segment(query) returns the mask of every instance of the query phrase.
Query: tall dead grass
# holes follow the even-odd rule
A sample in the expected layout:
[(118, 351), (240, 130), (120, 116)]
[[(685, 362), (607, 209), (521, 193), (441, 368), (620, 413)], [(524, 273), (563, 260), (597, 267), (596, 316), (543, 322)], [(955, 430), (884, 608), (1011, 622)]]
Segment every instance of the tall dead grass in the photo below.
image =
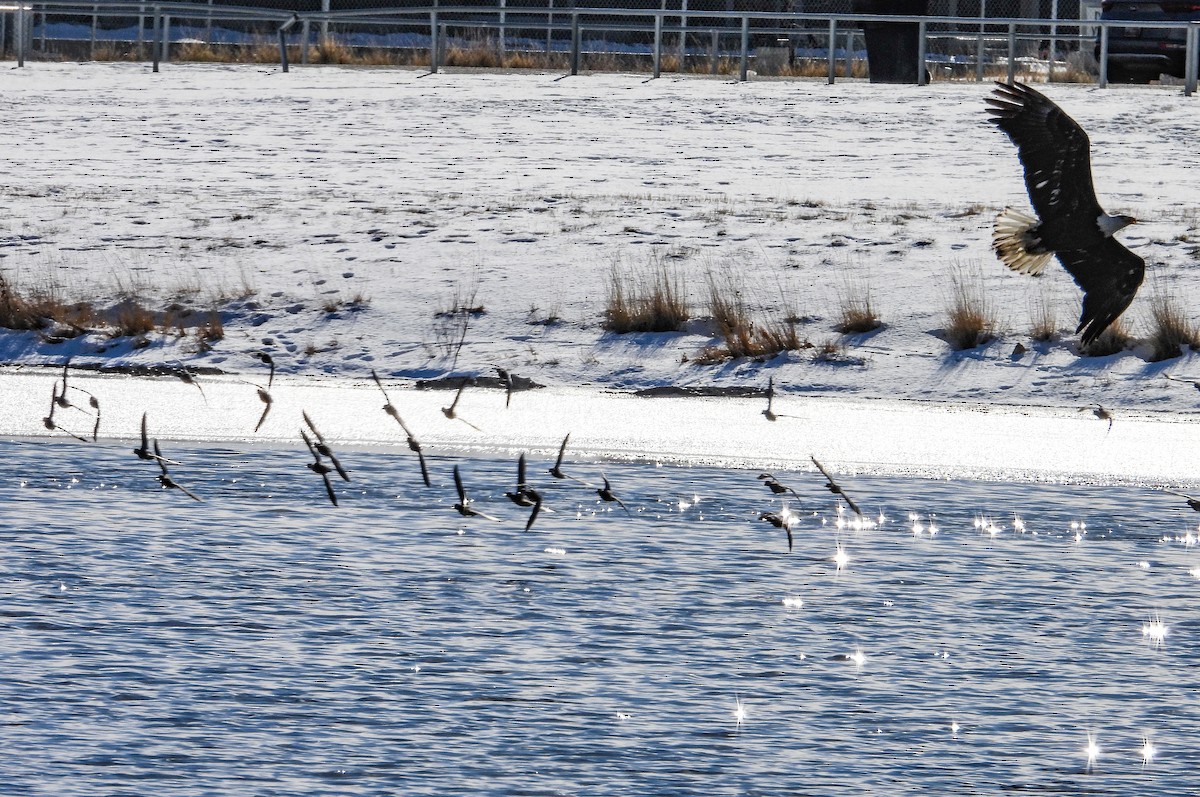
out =
[(943, 337), (953, 350), (960, 351), (978, 347), (994, 339), (998, 323), (995, 311), (984, 289), (981, 276), (958, 269), (951, 273), (951, 293), (945, 311), (945, 322)]
[(1156, 292), (1151, 299), (1150, 309), (1152, 326), (1147, 342), (1151, 349), (1149, 357), (1150, 362), (1157, 362), (1178, 357), (1183, 353), (1182, 348), (1186, 346), (1193, 350), (1200, 348), (1200, 327), (1187, 317), (1177, 299), (1169, 294)]
[(784, 352), (810, 348), (811, 344), (800, 336), (794, 313), (777, 313), (766, 321), (754, 321), (747, 305), (745, 288), (731, 271), (719, 276), (710, 272), (707, 277), (708, 308), (722, 345), (707, 347), (697, 358), (698, 363), (705, 364), (740, 358), (769, 358)]
[(681, 276), (660, 262), (652, 267), (631, 275), (614, 266), (610, 274), (604, 324), (606, 330), (620, 334), (640, 332), (671, 332), (680, 330), (690, 317), (685, 290)]

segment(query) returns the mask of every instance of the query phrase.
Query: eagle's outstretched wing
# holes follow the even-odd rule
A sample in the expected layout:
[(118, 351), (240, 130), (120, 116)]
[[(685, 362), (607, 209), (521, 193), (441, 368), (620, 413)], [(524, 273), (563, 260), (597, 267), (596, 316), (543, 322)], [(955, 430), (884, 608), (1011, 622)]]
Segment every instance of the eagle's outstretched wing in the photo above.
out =
[(1081, 318), (1076, 333), (1082, 333), (1081, 342), (1085, 348), (1122, 314), (1132, 301), (1143, 280), (1145, 267), (1143, 259), (1130, 251), (1113, 238), (1103, 238), (1100, 243), (1086, 249), (1062, 250), (1055, 253), (1065, 269), (1072, 275), (1084, 294)]
[(1032, 205), (1042, 221), (1076, 215), (1093, 221), (1103, 212), (1095, 195), (1090, 164), (1090, 141), (1084, 130), (1069, 116), (1047, 97), (1019, 82), (1010, 85), (998, 82), (993, 96), (986, 98), (993, 123), (1006, 133), (1017, 147), (1019, 158), (1024, 168), (1025, 183)]

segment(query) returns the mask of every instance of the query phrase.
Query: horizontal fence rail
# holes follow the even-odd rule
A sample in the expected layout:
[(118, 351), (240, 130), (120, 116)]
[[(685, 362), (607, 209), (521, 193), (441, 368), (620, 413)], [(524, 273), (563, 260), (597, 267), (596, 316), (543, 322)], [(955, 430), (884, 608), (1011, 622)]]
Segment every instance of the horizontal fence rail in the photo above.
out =
[(451, 30), (486, 38), (503, 51), (511, 38), (537, 30), (545, 37), (546, 49), (566, 54), (571, 75), (578, 74), (589, 35), (643, 36), (649, 45), (627, 45), (627, 52), (650, 57), (653, 75), (658, 78), (669, 37), (675, 41), (672, 53), (687, 54), (687, 37), (711, 42), (707, 49), (715, 65), (721, 42), (737, 42), (723, 51), (737, 60), (739, 80), (748, 80), (752, 38), (774, 37), (792, 48), (790, 36), (823, 41), (829, 82), (833, 84), (840, 52), (848, 64), (857, 55), (854, 46), (864, 24), (897, 23), (915, 26), (917, 33), (917, 83), (926, 84), (930, 65), (947, 64), (947, 57), (930, 52), (929, 42), (953, 42), (963, 49), (974, 41), (976, 78), (982, 81), (985, 45), (1004, 53), (1007, 81), (1014, 81), (1020, 44), (1049, 41), (1047, 80), (1053, 80), (1057, 48), (1063, 44), (1098, 49), (1098, 86), (1108, 86), (1109, 41), (1113, 28), (1184, 30), (1185, 54), (1184, 94), (1191, 96), (1197, 89), (1200, 22), (1174, 21), (1045, 19), (994, 17), (875, 15), (713, 10), (680, 8), (665, 9), (555, 7), (553, 0), (543, 7), (513, 7), (500, 0), (489, 6), (425, 6), (322, 11), (299, 11), (190, 2), (77, 2), (69, 0), (6, 3), (0, 0), (0, 22), (11, 19), (11, 35), (0, 25), (0, 50), (9, 38), (19, 67), (30, 54), (36, 18), (40, 17), (43, 43), (50, 19), (90, 19), (93, 48), (101, 19), (133, 19), (136, 44), (149, 46), (155, 68), (169, 57), (173, 20), (202, 20), (209, 28), (221, 22), (268, 28), (277, 36), (281, 69), (288, 71), (288, 44), (300, 45), (302, 64), (306, 62), (314, 30), (324, 39), (332, 27), (363, 29), (382, 28), (407, 30), (429, 54), (429, 68), (435, 72), (442, 68)]

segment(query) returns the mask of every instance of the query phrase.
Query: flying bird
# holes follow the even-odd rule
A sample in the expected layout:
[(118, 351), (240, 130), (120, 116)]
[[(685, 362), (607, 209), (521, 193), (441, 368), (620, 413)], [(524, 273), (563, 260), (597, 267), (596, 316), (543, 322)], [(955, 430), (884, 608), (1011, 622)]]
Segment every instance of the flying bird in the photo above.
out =
[(58, 382), (56, 381), (52, 388), (52, 400), (49, 414), (43, 418), (43, 423), (46, 429), (50, 431), (60, 431), (82, 442), (88, 442), (87, 439), (57, 424), (54, 418), (55, 411), (58, 406)]
[[(526, 532), (530, 529), (541, 511), (543, 511), (543, 498), (537, 490), (529, 486), (526, 480), (526, 458), (523, 451), (518, 460), (518, 468), (517, 483), (514, 491), (504, 493), (516, 505), (522, 507), (533, 507), (525, 527)], [(545, 507), (544, 512), (553, 513), (549, 507)]]
[(514, 384), (512, 374), (503, 367), (495, 366), (500, 381), (504, 384), (506, 391), (506, 409), (510, 406), (511, 398), (514, 391)]
[(798, 495), (794, 489), (785, 485), (780, 482), (770, 473), (761, 473), (757, 478), (763, 481), (765, 485), (775, 494), (780, 494), (788, 492)]
[(272, 356), (266, 352), (256, 352), (251, 355), (270, 367), (267, 389), (270, 389), (273, 383), (273, 379), (275, 371), (275, 364)]
[(793, 516), (785, 505), (779, 512), (764, 512), (759, 515), (759, 520), (765, 520), (775, 527), (785, 530), (787, 536), (789, 552), (793, 550), (793, 537), (791, 526), (795, 516)]
[(769, 379), (767, 394), (767, 406), (762, 413), (768, 421), (773, 421), (777, 420), (777, 416), (772, 407), (774, 395), (775, 393), (773, 385), (773, 375)]
[(1008, 207), (996, 218), (992, 245), (999, 259), (1012, 270), (1029, 275), (1041, 274), (1050, 258), (1055, 256), (1084, 292), (1080, 322), (1076, 330), (1085, 348), (1116, 320), (1131, 303), (1144, 278), (1144, 261), (1112, 237), (1116, 232), (1137, 221), (1133, 216), (1108, 214), (1101, 208), (1094, 191), (1090, 162), (1090, 140), (1081, 127), (1047, 97), (1019, 82), (1009, 85), (1000, 83), (987, 100), (991, 121), (1006, 133), (1017, 147), (1030, 200), (1037, 218)]
[(603, 487), (596, 490), (597, 493), (602, 500), (606, 502), (616, 502), (627, 514), (631, 514), (626, 506), (613, 492), (607, 477), (602, 473)]
[(1200, 499), (1178, 492), (1171, 490), (1165, 490), (1165, 492), (1179, 497), (1184, 498), (1190, 508), (1195, 511), (1200, 512)]
[(841, 486), (836, 483), (832, 477), (818, 461), (814, 457), (810, 457), (812, 461), (817, 468), (826, 479), (826, 483), (825, 487), (832, 493), (842, 497), (853, 512), (861, 518), (863, 514), (857, 505), (844, 491)]
[(570, 434), (568, 433), (564, 438), (560, 447), (556, 461), (553, 467), (550, 468), (548, 472), (556, 479), (568, 479), (579, 482), (586, 485), (586, 483), (576, 477), (565, 474), (562, 469), (562, 465), (566, 448), (569, 440)]
[(1101, 404), (1097, 404), (1086, 407), (1080, 408), (1080, 412), (1090, 411), (1097, 419), (1108, 422), (1107, 432), (1111, 430), (1113, 424), (1114, 418), (1113, 414)]
[(164, 489), (178, 489), (186, 495), (196, 501), (203, 500), (183, 486), (174, 481), (168, 472), (166, 465), (168, 461), (162, 456), (157, 439), (153, 440), (154, 456), (160, 466), (161, 472), (156, 478)]
[(312, 447), (323, 456), (329, 459), (334, 468), (343, 480), (349, 482), (350, 478), (347, 472), (333, 453), (322, 434), (318, 430), (306, 411), (302, 411), (302, 415), (305, 422), (314, 435), (315, 441)]
[(495, 522), (499, 522), (498, 518), (471, 508), (471, 499), (467, 498), (459, 470), (456, 464), (453, 469), (453, 473), (456, 489), (458, 496), (458, 502), (453, 506), (463, 517), (481, 517)]
[(144, 412), (141, 421), (141, 442), (138, 448), (133, 449), (133, 453), (141, 459), (149, 461), (154, 460), (158, 460), (167, 464), (180, 464), (177, 462), (163, 458), (158, 450), (157, 441), (155, 441), (155, 449), (151, 452), (148, 430), (147, 413)]
[(256, 433), (265, 421), (269, 413), (273, 403), (273, 399), (267, 389), (255, 384), (258, 397), (264, 404), (264, 409), (259, 419), (254, 428)]
[(335, 469), (322, 461), (320, 453), (302, 428), (299, 432), (310, 452), (314, 456), (314, 461), (305, 465), (311, 470), (322, 477), (329, 499), (334, 506), (338, 506), (338, 501), (328, 474)]
[(457, 415), (456, 410), (457, 405), (467, 384), (467, 378), (463, 378), (453, 400), (449, 407), (440, 408), (443, 414), (447, 419), (458, 419), (477, 431), (482, 431), (475, 425)]
[(417, 454), (423, 481), (428, 488), (432, 486), (424, 456), (419, 442), (404, 422), (388, 396), (381, 381), (372, 368), (372, 377), (384, 396), (385, 400), (384, 411), (397, 422), (405, 433), (409, 449)]
[(200, 393), (205, 404), (208, 404), (207, 399), (202, 387), (191, 372), (181, 365), (176, 374), (180, 380), (186, 384), (196, 387)]

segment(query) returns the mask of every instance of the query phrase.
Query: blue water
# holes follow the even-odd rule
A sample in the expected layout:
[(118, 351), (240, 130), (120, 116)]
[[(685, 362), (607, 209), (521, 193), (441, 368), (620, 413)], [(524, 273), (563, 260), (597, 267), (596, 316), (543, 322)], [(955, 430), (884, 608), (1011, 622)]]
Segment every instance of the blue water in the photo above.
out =
[[(511, 459), (432, 457), (435, 488), (422, 487), (409, 452), (342, 451), (355, 481), (337, 485), (342, 506), (331, 507), (302, 450), (166, 445), (174, 477), (206, 500), (158, 489), (155, 465), (137, 460), (127, 447), (42, 441), (0, 442), (6, 468), (0, 479), (0, 788), (4, 795), (313, 795), (336, 794), (643, 795), (968, 794), (1020, 790), (1074, 794), (1193, 794), (1200, 785), (1200, 708), (1198, 700), (1200, 553), (1184, 539), (1200, 518), (1175, 496), (1129, 487), (1019, 485), (845, 476), (841, 481), (879, 526), (839, 530), (832, 497), (813, 473), (776, 474), (797, 490), (795, 546), (756, 515), (780, 504), (750, 472), (591, 461), (567, 464), (568, 471), (597, 483), (602, 468), (632, 513), (601, 504), (585, 486), (546, 477), (547, 462), (530, 461), (530, 476), (554, 509), (524, 533), (525, 512), (503, 499), (516, 473)], [(501, 522), (458, 517), (449, 473), (457, 462), (477, 506)], [(1156, 616), (1169, 629), (1161, 639), (1143, 632)], [(910, 513), (938, 530), (914, 534)], [(840, 570), (832, 557), (840, 545), (849, 559)], [(1088, 765), (1088, 733), (1100, 751)], [(991, 535), (981, 517), (1004, 527)]]

